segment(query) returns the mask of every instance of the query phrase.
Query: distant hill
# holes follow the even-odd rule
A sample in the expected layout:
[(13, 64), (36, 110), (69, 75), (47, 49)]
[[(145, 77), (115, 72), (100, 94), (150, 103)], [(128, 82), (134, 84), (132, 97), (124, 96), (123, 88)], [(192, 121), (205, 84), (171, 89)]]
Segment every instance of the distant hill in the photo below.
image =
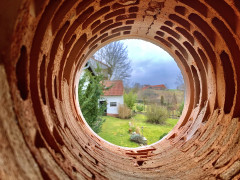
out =
[(178, 90), (174, 90), (170, 89), (166, 90), (146, 89), (143, 89), (139, 91), (137, 95), (137, 100), (141, 102), (142, 101), (144, 101), (149, 104), (150, 103), (154, 103), (161, 104), (161, 97), (163, 97), (164, 103), (167, 104), (172, 104), (172, 103), (174, 99), (174, 94), (175, 94), (177, 101), (178, 106), (180, 104), (184, 101), (184, 91)]

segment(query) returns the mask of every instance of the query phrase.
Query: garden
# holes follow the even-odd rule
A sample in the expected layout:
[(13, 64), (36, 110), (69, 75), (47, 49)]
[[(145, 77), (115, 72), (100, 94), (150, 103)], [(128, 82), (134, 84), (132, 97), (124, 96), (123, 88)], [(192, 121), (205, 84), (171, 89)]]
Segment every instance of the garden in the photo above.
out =
[[(149, 122), (147, 122), (147, 118), (146, 115), (142, 114), (136, 114), (136, 115), (129, 119), (124, 119), (107, 116), (104, 116), (105, 122), (103, 123), (101, 132), (97, 134), (107, 141), (111, 143), (119, 146), (128, 147), (132, 147), (132, 148), (141, 146), (139, 144), (130, 140), (131, 134), (132, 136), (133, 131), (139, 131), (140, 135), (145, 137), (147, 139), (147, 143), (148, 145), (156, 142), (162, 138), (174, 127), (178, 120), (176, 119), (170, 119), (169, 117), (164, 125), (160, 124), (153, 124)], [(131, 130), (131, 128), (128, 124), (134, 125), (134, 129)]]
[[(129, 147), (136, 147), (149, 145), (158, 141), (168, 134), (168, 133), (176, 124), (182, 112), (184, 105), (184, 90), (178, 89), (168, 89), (164, 84), (155, 86), (147, 85), (141, 85), (137, 83), (133, 86), (128, 86), (124, 87), (116, 84), (106, 85), (105, 82), (110, 80), (114, 70), (109, 70), (110, 66), (103, 63), (99, 63), (94, 57), (86, 66), (79, 80), (78, 97), (80, 107), (85, 120), (95, 133), (107, 141), (118, 146)], [(110, 101), (105, 96), (118, 96), (118, 100)], [(117, 111), (112, 112), (106, 107), (109, 105), (115, 107)], [(113, 95), (106, 93), (112, 89), (115, 89)], [(112, 115), (117, 117), (106, 116), (107, 114)], [(117, 80), (122, 82), (124, 80)], [(115, 95), (116, 92), (120, 94)], [(116, 79), (121, 79), (120, 77)]]
[[(183, 103), (181, 104), (177, 103), (176, 91), (173, 92), (163, 91), (170, 97), (170, 100), (164, 100), (168, 96), (157, 95), (161, 97), (160, 101), (153, 102), (153, 97), (151, 100), (152, 93), (153, 92), (146, 94), (151, 96), (147, 97), (145, 92), (143, 100), (137, 100), (138, 95), (132, 90), (125, 92), (123, 97), (124, 101), (124, 104), (119, 104), (118, 109), (118, 117), (104, 116), (105, 107), (98, 104), (105, 87), (101, 84), (102, 78), (101, 76), (92, 76), (90, 73), (86, 72), (83, 76), (79, 83), (79, 101), (82, 112), (87, 122), (94, 132), (107, 141), (118, 146), (129, 147), (133, 147), (131, 148), (147, 145), (149, 145), (158, 141), (166, 135), (176, 124), (183, 108)], [(91, 83), (84, 83), (90, 80)], [(154, 96), (155, 101), (158, 96)], [(173, 96), (169, 96), (170, 92)]]

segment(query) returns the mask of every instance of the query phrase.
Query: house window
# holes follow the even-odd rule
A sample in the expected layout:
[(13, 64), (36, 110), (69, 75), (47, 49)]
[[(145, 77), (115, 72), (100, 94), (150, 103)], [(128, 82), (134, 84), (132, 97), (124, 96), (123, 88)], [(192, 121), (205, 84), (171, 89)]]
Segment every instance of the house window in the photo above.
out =
[(117, 104), (116, 102), (110, 102), (110, 107), (114, 107), (118, 105)]

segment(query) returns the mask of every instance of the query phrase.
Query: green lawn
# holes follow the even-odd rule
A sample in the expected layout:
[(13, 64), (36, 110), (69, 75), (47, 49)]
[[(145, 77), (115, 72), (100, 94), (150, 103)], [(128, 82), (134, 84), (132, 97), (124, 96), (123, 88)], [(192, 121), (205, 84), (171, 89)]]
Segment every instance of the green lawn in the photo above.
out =
[(146, 122), (146, 118), (145, 116), (141, 114), (137, 114), (136, 116), (131, 119), (121, 119), (108, 116), (104, 116), (103, 118), (107, 120), (103, 124), (101, 132), (97, 134), (104, 139), (116, 145), (122, 146), (125, 147), (139, 147), (138, 143), (132, 142), (130, 140), (130, 134), (128, 133), (129, 127), (129, 122), (131, 121), (135, 126), (136, 127), (138, 126), (139, 128), (143, 127), (143, 136), (145, 136), (146, 137), (148, 141), (148, 145), (154, 143), (158, 141), (161, 135), (165, 133), (167, 133), (174, 127), (178, 120), (176, 119), (169, 119), (167, 120), (167, 124), (163, 126), (149, 123)]

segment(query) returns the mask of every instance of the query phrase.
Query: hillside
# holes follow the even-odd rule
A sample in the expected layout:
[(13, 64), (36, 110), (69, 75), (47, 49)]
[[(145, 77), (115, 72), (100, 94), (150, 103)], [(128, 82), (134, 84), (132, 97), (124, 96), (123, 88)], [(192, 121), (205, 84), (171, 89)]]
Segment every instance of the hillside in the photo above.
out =
[(148, 104), (154, 103), (161, 104), (161, 97), (164, 97), (162, 98), (165, 104), (172, 104), (172, 103), (174, 100), (174, 93), (176, 97), (177, 104), (181, 104), (184, 100), (184, 91), (178, 90), (171, 90), (173, 89), (165, 90), (159, 90), (148, 89), (144, 90), (140, 90), (137, 94), (137, 100), (140, 102), (146, 101), (144, 102)]

